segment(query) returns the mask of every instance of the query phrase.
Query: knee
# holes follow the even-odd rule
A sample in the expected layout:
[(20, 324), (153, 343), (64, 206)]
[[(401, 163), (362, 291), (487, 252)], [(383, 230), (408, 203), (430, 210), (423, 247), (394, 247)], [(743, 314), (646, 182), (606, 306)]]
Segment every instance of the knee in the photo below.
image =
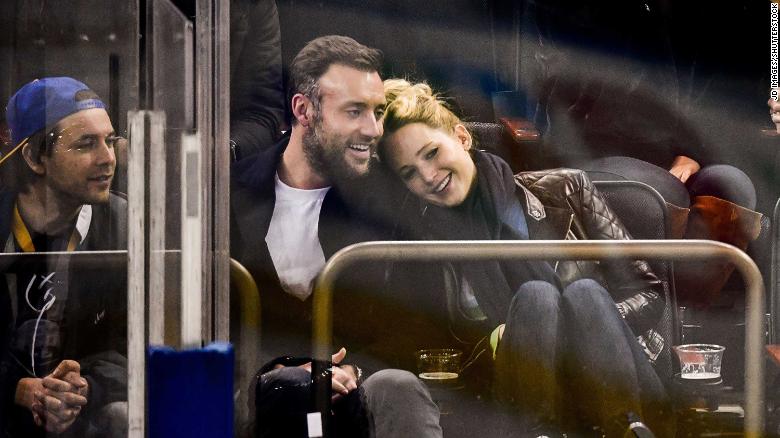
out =
[(510, 306), (510, 312), (525, 311), (539, 311), (545, 309), (558, 309), (561, 294), (557, 287), (545, 281), (530, 281), (523, 284), (513, 296)]
[(755, 208), (756, 200), (756, 195), (755, 188), (749, 176), (741, 170), (731, 165), (720, 164), (708, 166), (702, 169), (695, 175), (690, 187), (691, 194), (695, 196), (700, 196), (704, 195), (715, 196), (728, 201), (750, 209)]
[(408, 371), (396, 369), (385, 369), (371, 375), (362, 385), (367, 394), (387, 394), (423, 390), (424, 386), (416, 376)]
[(385, 412), (389, 409), (393, 410), (406, 409), (418, 410), (422, 406), (433, 406), (430, 395), (424, 384), (412, 372), (395, 369), (385, 369), (371, 375), (361, 386), (369, 411), (374, 412)]
[(603, 286), (594, 280), (590, 279), (581, 279), (572, 283), (563, 290), (562, 297), (562, 305), (566, 311), (579, 313), (586, 312), (591, 312), (600, 313), (606, 306), (615, 307), (614, 301), (611, 296)]

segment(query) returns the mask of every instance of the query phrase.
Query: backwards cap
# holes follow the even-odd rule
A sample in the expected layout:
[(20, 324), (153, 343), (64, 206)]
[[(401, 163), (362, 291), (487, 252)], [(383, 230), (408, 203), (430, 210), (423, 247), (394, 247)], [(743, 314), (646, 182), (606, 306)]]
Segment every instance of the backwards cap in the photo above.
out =
[(17, 146), (28, 137), (40, 130), (52, 127), (62, 119), (76, 112), (93, 108), (105, 108), (104, 103), (83, 83), (69, 77), (50, 77), (34, 80), (21, 88), (11, 97), (6, 108), (6, 119), (11, 132), (12, 144)]

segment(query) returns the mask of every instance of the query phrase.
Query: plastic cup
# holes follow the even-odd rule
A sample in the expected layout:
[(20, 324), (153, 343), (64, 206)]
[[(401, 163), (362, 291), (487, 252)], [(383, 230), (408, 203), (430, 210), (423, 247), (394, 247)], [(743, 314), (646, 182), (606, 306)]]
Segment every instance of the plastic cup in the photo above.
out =
[(460, 370), (462, 351), (455, 349), (427, 349), (417, 351), (417, 359), (418, 377), (427, 381), (444, 383), (453, 381), (458, 378)]
[(680, 360), (681, 370), (680, 378), (684, 379), (693, 380), (708, 380), (719, 379), (721, 376), (721, 367), (723, 352), (726, 350), (724, 346), (713, 344), (686, 344), (672, 347)]

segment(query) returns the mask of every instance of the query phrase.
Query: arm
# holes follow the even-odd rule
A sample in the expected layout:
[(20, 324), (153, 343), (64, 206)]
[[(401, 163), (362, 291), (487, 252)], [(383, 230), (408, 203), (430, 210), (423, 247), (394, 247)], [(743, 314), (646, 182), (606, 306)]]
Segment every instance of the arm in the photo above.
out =
[[(533, 187), (533, 192), (547, 203), (560, 207), (568, 207), (574, 214), (573, 230), (578, 238), (599, 240), (603, 239), (626, 240), (631, 239), (629, 232), (590, 180), (584, 171), (573, 169), (557, 169), (552, 171), (526, 172), (519, 175), (526, 187)], [(635, 333), (639, 334), (656, 325), (662, 316), (666, 303), (663, 285), (645, 260), (616, 260), (598, 264), (607, 283), (607, 288), (615, 301), (619, 311)], [(548, 176), (547, 182), (541, 180)]]
[[(619, 311), (628, 324), (637, 335), (656, 326), (662, 315), (665, 305), (665, 295), (662, 283), (654, 273), (647, 262), (643, 260), (616, 260), (602, 263), (603, 270), (608, 283), (610, 293), (615, 301)], [(625, 226), (590, 180), (585, 172), (577, 171), (571, 175), (570, 192), (567, 199), (575, 213), (575, 220), (581, 224), (588, 239), (598, 239), (629, 240), (631, 236)]]
[[(335, 366), (330, 367), (332, 382), (333, 401), (334, 401), (356, 389), (361, 381), (361, 371), (356, 365), (342, 364), (341, 363), (346, 355), (346, 348), (341, 348), (338, 352), (332, 355), (331, 363)], [(312, 364), (311, 359), (307, 358), (283, 356), (272, 360), (265, 364), (260, 370), (260, 375), (265, 374), (276, 369), (292, 366), (301, 368), (311, 373), (312, 369)], [(313, 376), (311, 380), (318, 379), (318, 376)]]
[(246, 14), (231, 19), (236, 25), (231, 37), (237, 44), (231, 48), (231, 119), (230, 136), (236, 147), (236, 158), (245, 157), (273, 144), (279, 136), (284, 116), (284, 94), (282, 80), (281, 40), (277, 8), (275, 0), (262, 0), (249, 3), (248, 10), (234, 7), (234, 14)]

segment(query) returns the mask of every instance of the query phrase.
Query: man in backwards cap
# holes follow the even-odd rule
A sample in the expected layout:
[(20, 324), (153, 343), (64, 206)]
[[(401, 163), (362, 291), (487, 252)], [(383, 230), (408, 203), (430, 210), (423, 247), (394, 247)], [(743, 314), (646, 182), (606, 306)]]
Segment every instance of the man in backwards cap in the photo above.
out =
[[(124, 323), (126, 317), (123, 278), (102, 273), (101, 278), (69, 278), (77, 275), (59, 258), (51, 256), (45, 264), (6, 274), (0, 286), (8, 290), (0, 296), (0, 391), (0, 424), (10, 436), (36, 436), (49, 432), (88, 437), (100, 428), (118, 428), (97, 422), (126, 416), (126, 327)], [(66, 76), (36, 80), (23, 86), (9, 101), (6, 110), (12, 145), (0, 159), (0, 171), (3, 181), (0, 197), (0, 243), (6, 253), (122, 249), (126, 248), (126, 201), (110, 191), (116, 163), (114, 148), (120, 138), (116, 135), (102, 101), (84, 84)]]

